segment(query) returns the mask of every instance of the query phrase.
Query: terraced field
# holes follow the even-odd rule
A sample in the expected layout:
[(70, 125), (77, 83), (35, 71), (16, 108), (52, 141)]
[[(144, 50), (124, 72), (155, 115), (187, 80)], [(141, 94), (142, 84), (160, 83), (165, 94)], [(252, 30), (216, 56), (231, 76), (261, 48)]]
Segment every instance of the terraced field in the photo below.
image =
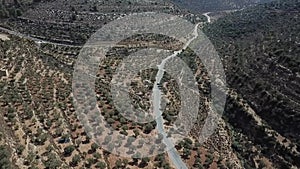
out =
[(113, 0), (107, 1), (103, 0), (99, 1), (75, 0), (76, 1), (70, 0), (66, 1), (62, 0), (57, 0), (53, 1), (42, 1), (38, 3), (33, 3), (30, 8), (25, 10), (19, 15), (12, 19), (6, 20), (2, 25), (19, 32), (44, 40), (68, 44), (83, 45), (91, 35), (105, 24), (122, 16), (132, 13), (153, 11), (151, 12), (179, 13), (180, 9), (168, 2), (160, 1), (136, 1), (132, 0), (122, 1)]

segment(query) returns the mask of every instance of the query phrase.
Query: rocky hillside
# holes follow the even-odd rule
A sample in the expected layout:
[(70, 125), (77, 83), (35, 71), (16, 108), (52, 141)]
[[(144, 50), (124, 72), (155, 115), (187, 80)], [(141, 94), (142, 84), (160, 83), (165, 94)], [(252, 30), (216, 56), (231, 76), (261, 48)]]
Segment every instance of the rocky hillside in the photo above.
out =
[(300, 5), (299, 1), (288, 0), (258, 6), (234, 13), (224, 18), (220, 19), (211, 25), (204, 28), (204, 30), (214, 44), (223, 60), (227, 76), (227, 81), (231, 90), (229, 93), (229, 98), (225, 117), (233, 128), (233, 136), (236, 140), (236, 145), (233, 145), (244, 161), (246, 167), (254, 167), (257, 156), (253, 153), (254, 149), (259, 150), (259, 154), (273, 163), (274, 167), (300, 167), (299, 159), (300, 143), (300, 89), (300, 63), (299, 50), (300, 24), (299, 15)]

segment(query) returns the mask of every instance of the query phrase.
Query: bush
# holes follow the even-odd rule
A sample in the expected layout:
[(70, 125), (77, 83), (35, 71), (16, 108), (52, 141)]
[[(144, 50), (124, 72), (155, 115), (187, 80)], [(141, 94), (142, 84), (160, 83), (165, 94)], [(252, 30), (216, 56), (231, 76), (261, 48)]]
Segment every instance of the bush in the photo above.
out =
[(11, 169), (11, 164), (9, 159), (10, 157), (10, 153), (5, 146), (0, 146), (0, 164), (1, 168), (6, 169)]
[(91, 146), (91, 150), (92, 152), (96, 152), (96, 150), (100, 147), (95, 143), (94, 142)]
[(18, 145), (16, 151), (18, 155), (21, 155), (25, 148), (23, 145)]
[(70, 156), (75, 149), (76, 148), (72, 145), (67, 146), (64, 150), (64, 155), (66, 156)]
[(61, 165), (61, 161), (60, 161), (57, 159), (55, 154), (54, 153), (50, 153), (48, 157), (48, 159), (44, 164), (46, 168), (52, 169), (56, 169), (60, 167)]
[(76, 154), (75, 156), (74, 154), (74, 158), (73, 156), (71, 163), (70, 161), (71, 166), (77, 166), (80, 161), (81, 160), (80, 155)]
[(105, 169), (106, 167), (106, 163), (102, 162), (99, 162), (96, 164), (96, 168)]

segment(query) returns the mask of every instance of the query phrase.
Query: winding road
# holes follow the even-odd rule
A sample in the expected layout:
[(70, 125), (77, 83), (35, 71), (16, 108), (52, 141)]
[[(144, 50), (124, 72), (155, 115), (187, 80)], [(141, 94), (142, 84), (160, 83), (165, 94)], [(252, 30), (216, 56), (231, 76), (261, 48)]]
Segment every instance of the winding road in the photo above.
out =
[[(200, 24), (199, 22), (198, 24), (196, 24), (194, 29), (192, 33), (192, 38), (186, 43), (182, 49), (178, 51), (174, 51), (174, 53), (163, 60), (162, 61), (160, 65), (158, 65), (158, 72), (157, 74), (152, 96), (153, 96), (153, 105), (155, 114), (157, 118), (156, 119), (156, 123), (157, 123), (156, 127), (158, 131), (163, 137), (163, 142), (167, 147), (168, 151), (168, 155), (173, 164), (174, 164), (175, 168), (180, 169), (188, 169), (188, 168), (175, 148), (175, 146), (172, 141), (167, 138), (167, 135), (164, 130), (163, 120), (162, 116), (161, 105), (161, 98), (162, 94), (160, 88), (159, 90), (159, 85), (163, 76), (165, 72), (164, 67), (168, 60), (169, 60), (175, 57), (188, 47), (194, 39), (195, 40), (198, 36), (198, 28)], [(206, 18), (207, 16), (208, 23), (211, 23), (211, 17), (209, 16), (210, 12), (208, 12), (203, 14)]]
[(153, 90), (153, 105), (155, 114), (157, 118), (156, 119), (157, 126), (156, 127), (158, 131), (162, 136), (163, 134), (163, 142), (167, 147), (168, 151), (168, 155), (174, 165), (177, 169), (188, 169), (188, 168), (181, 158), (181, 156), (180, 156), (175, 148), (175, 146), (172, 141), (167, 138), (167, 135), (164, 130), (163, 120), (162, 116), (161, 105), (161, 96), (162, 94), (158, 84), (160, 84), (162, 77), (163, 79), (164, 71), (165, 73), (164, 67), (167, 61), (175, 57), (179, 54), (183, 52), (191, 43), (194, 40), (198, 37), (198, 27), (200, 24), (198, 23), (195, 27), (193, 32), (192, 33), (192, 38), (186, 43), (182, 49), (178, 51), (174, 51), (174, 53), (163, 60), (161, 64), (159, 65), (158, 66), (158, 72), (156, 76), (156, 79), (155, 84)]

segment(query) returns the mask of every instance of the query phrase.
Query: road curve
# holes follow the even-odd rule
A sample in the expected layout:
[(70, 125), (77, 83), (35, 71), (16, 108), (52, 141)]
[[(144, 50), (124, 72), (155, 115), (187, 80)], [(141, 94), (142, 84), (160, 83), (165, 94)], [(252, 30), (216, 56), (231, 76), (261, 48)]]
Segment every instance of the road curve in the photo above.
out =
[(208, 12), (203, 14), (207, 19), (209, 24), (210, 22), (211, 24), (211, 17), (208, 15), (212, 12)]

